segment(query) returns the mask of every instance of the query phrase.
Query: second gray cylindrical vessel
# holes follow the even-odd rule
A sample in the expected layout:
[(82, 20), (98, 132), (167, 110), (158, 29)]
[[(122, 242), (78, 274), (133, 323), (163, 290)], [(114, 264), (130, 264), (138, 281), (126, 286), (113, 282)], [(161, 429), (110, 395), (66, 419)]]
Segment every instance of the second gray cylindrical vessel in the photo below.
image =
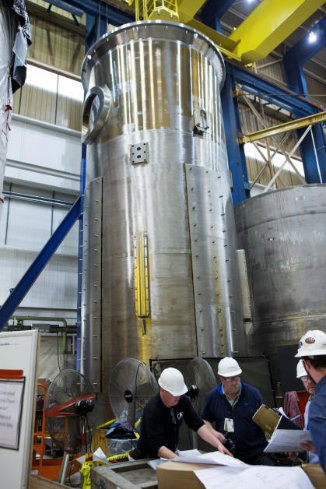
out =
[(277, 347), (283, 345), (296, 344), (304, 333), (310, 329), (321, 329), (326, 331), (325, 310), (326, 268), (326, 185), (303, 185), (265, 193), (243, 202), (236, 207), (236, 221), (240, 247), (245, 248), (253, 306), (253, 329), (250, 336), (249, 345), (252, 353), (265, 352), (271, 356), (273, 370), (278, 378), (277, 359)]

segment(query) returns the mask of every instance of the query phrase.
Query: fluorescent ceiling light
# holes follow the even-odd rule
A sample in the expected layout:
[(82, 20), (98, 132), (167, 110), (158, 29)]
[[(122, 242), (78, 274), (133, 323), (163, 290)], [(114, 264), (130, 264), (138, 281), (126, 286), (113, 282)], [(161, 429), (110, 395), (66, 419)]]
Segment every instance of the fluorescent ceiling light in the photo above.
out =
[(315, 43), (317, 40), (317, 36), (316, 32), (312, 31), (310, 31), (308, 35), (308, 42), (311, 43)]

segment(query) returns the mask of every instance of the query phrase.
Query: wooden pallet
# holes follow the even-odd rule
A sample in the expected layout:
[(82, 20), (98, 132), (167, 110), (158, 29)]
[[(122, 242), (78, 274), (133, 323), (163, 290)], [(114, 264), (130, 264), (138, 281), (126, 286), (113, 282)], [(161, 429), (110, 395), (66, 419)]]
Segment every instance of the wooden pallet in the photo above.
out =
[(138, 460), (140, 461), (118, 463), (107, 466), (101, 466), (91, 469), (91, 473), (92, 489), (158, 489), (158, 485), (156, 471), (150, 468), (145, 460)]

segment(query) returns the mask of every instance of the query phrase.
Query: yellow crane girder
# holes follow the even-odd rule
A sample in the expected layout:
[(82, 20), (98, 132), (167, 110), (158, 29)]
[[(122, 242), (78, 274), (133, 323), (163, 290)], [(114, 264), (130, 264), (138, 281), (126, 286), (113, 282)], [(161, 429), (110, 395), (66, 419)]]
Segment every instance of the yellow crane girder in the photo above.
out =
[(134, 4), (136, 15), (136, 20), (142, 19), (146, 20), (153, 19), (170, 20), (187, 24), (203, 33), (215, 42), (225, 56), (238, 61), (245, 65), (248, 65), (267, 56), (319, 8), (326, 0), (263, 0), (229, 37), (219, 33), (194, 18), (196, 14), (204, 4), (206, 0), (127, 0), (130, 6)]
[(263, 0), (230, 36), (237, 44), (233, 53), (238, 56), (244, 64), (248, 64), (263, 58), (269, 54), (318, 9), (322, 6), (325, 0)]
[(238, 138), (239, 143), (246, 143), (256, 141), (265, 138), (273, 136), (286, 132), (295, 130), (312, 125), (326, 121), (326, 111), (325, 111), (297, 119), (267, 128), (242, 136)]
[(187, 23), (194, 18), (195, 14), (199, 11), (206, 1), (207, 0), (178, 0), (178, 8), (179, 18), (180, 22), (185, 23)]

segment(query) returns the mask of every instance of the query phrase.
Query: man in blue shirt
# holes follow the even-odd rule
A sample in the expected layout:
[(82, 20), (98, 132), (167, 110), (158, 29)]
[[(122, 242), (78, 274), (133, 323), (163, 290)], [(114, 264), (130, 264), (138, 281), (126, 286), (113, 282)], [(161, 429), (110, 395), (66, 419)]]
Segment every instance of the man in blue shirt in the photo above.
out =
[[(297, 378), (301, 380), (305, 389), (309, 393), (309, 398), (307, 402), (305, 407), (304, 418), (304, 429), (309, 431), (309, 411), (312, 400), (314, 396), (315, 390), (315, 384), (312, 379), (308, 375), (305, 368), (302, 360), (300, 359), (297, 365)], [(319, 459), (317, 454), (313, 452), (307, 451), (307, 462), (312, 464), (319, 463)]]
[(263, 451), (267, 444), (265, 436), (262, 430), (252, 421), (252, 417), (263, 402), (262, 396), (258, 389), (241, 381), (240, 376), (242, 371), (237, 361), (230, 357), (225, 357), (219, 363), (218, 368), (218, 372), (221, 382), (216, 388), (207, 395), (205, 404), (202, 415), (205, 422), (214, 433), (215, 431), (211, 423), (215, 423), (215, 429), (219, 432), (224, 432), (226, 437), (233, 448), (234, 456), (238, 458), (246, 463), (256, 465), (274, 465), (274, 459), (268, 454), (264, 454)]
[(313, 442), (313, 444), (303, 442), (302, 447), (310, 451), (315, 450), (319, 457), (320, 463), (326, 474), (326, 335), (323, 331), (317, 330), (310, 330), (301, 339), (299, 343), (299, 348), (296, 357), (301, 358), (307, 373), (316, 384), (314, 397), (311, 401), (309, 408), (308, 422)]

